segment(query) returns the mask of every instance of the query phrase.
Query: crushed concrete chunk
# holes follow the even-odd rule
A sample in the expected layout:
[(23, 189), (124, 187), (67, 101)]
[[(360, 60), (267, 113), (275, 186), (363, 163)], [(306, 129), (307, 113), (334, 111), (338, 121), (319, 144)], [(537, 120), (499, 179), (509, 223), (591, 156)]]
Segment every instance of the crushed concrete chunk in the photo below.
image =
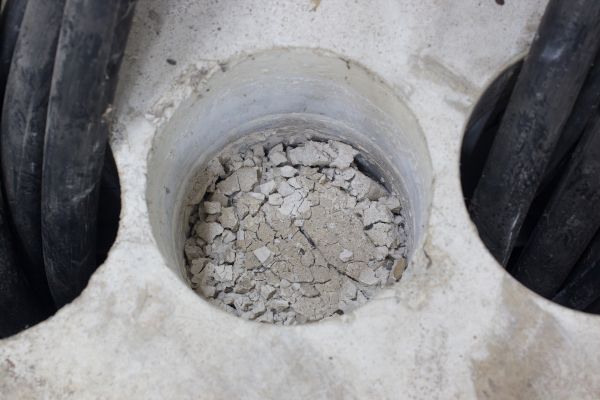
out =
[(226, 207), (221, 209), (221, 214), (218, 219), (219, 222), (223, 227), (232, 231), (236, 231), (239, 225), (237, 217), (235, 213), (235, 209), (232, 207)]
[(353, 252), (347, 249), (343, 249), (341, 253), (339, 254), (339, 258), (342, 262), (346, 262), (351, 260), (353, 257)]
[(233, 232), (229, 230), (225, 230), (222, 235), (223, 241), (223, 243), (227, 244), (232, 242), (236, 240), (236, 236)]
[(291, 166), (281, 166), (279, 170), (282, 177), (286, 178), (290, 178), (295, 176), (298, 172), (299, 171), (295, 168)]
[(254, 185), (258, 183), (257, 168), (253, 167), (245, 167), (239, 169), (236, 173), (238, 177), (239, 187), (241, 191), (245, 192), (249, 192), (253, 189)]
[(378, 281), (377, 277), (375, 276), (375, 272), (369, 269), (365, 269), (360, 272), (358, 279), (358, 281), (367, 285), (373, 285), (377, 283)]
[(231, 281), (233, 278), (233, 267), (230, 265), (225, 265), (227, 264), (223, 265), (217, 265), (215, 268), (215, 276), (219, 281), (224, 282)]
[(354, 161), (359, 151), (344, 143), (336, 141), (321, 142), (309, 140), (286, 145), (279, 144), (271, 148), (265, 158), (265, 145), (245, 146), (243, 152), (222, 154), (209, 164), (198, 187), (206, 187), (206, 193), (195, 194), (190, 199), (190, 237), (185, 241), (184, 249), (192, 288), (223, 310), (237, 316), (266, 323), (289, 325), (315, 321), (343, 312), (349, 312), (375, 295), (377, 288), (400, 279), (406, 265), (407, 247), (406, 226), (400, 200), (380, 184), (361, 172)]
[(270, 180), (270, 181), (264, 183), (260, 185), (260, 192), (266, 196), (269, 196), (275, 190), (276, 184), (274, 180)]
[(221, 211), (221, 204), (218, 202), (205, 201), (204, 204), (204, 211), (208, 214), (219, 214)]
[(365, 209), (363, 213), (363, 223), (365, 227), (372, 225), (379, 222), (392, 223), (394, 218), (392, 212), (386, 206), (376, 202), (370, 204), (369, 208)]
[(401, 204), (398, 198), (396, 197), (390, 196), (386, 196), (379, 199), (378, 202), (383, 205), (387, 207), (391, 212), (395, 213), (399, 213), (401, 210)]
[(275, 312), (280, 312), (287, 309), (289, 306), (289, 302), (285, 300), (279, 299), (273, 299), (267, 302), (267, 307)]
[(238, 175), (235, 173), (228, 177), (217, 184), (217, 189), (225, 195), (229, 196), (239, 191), (240, 191), (240, 187), (238, 179)]
[(395, 237), (392, 227), (392, 225), (385, 223), (375, 223), (372, 228), (366, 231), (367, 235), (373, 242), (377, 246), (381, 246), (392, 247)]
[(285, 197), (290, 195), (295, 192), (295, 189), (286, 181), (282, 181), (277, 188), (277, 192), (282, 196)]
[(205, 254), (201, 247), (197, 245), (195, 241), (193, 240), (187, 240), (184, 249), (184, 251), (187, 259), (190, 261), (204, 256)]
[(268, 300), (274, 295), (276, 291), (275, 287), (271, 286), (267, 284), (268, 285), (263, 285), (260, 290), (260, 294), (263, 299)]
[(268, 202), (270, 204), (276, 206), (283, 204), (283, 198), (281, 194), (277, 193), (269, 195)]
[(334, 149), (335, 149), (336, 155), (330, 164), (331, 167), (342, 169), (349, 168), (353, 162), (355, 156), (359, 153), (354, 148), (344, 143), (335, 141), (329, 141), (329, 145)]
[(283, 164), (288, 162), (286, 155), (283, 150), (283, 145), (279, 144), (271, 149), (269, 152), (268, 157), (270, 162), (275, 166), (279, 166)]
[(288, 148), (288, 156), (290, 161), (293, 165), (314, 166), (327, 166), (330, 162), (330, 158), (325, 149), (325, 145), (322, 143), (311, 141), (307, 141), (304, 145), (293, 148)]
[(213, 222), (206, 223), (200, 223), (196, 228), (196, 232), (201, 239), (208, 243), (212, 243), (214, 239), (222, 233), (224, 229), (219, 223)]
[(266, 246), (257, 249), (253, 251), (254, 254), (259, 261), (264, 265), (270, 257), (272, 253)]
[(378, 183), (374, 181), (362, 173), (356, 170), (355, 176), (351, 182), (351, 194), (356, 197), (358, 201), (362, 200), (366, 198), (372, 201), (378, 200), (380, 198), (387, 195), (387, 191)]

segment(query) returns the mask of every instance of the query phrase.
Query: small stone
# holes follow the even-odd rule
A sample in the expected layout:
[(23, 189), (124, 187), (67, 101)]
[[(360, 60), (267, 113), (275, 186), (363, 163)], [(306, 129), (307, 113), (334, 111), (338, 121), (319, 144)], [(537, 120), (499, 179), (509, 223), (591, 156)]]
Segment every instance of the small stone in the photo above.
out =
[(376, 260), (381, 261), (385, 259), (388, 255), (389, 253), (389, 249), (385, 246), (379, 246), (374, 250), (376, 250), (375, 253)]
[(295, 168), (291, 166), (282, 166), (279, 170), (282, 177), (286, 178), (290, 178), (295, 176), (298, 172), (299, 171)]
[(281, 279), (280, 284), (280, 288), (287, 288), (291, 287), (291, 282), (285, 279)]
[(255, 283), (254, 283), (252, 274), (250, 273), (245, 273), (237, 280), (236, 284), (233, 289), (235, 293), (244, 294), (248, 293), (251, 290), (255, 287)]
[(268, 300), (273, 296), (276, 291), (276, 290), (273, 286), (267, 285), (262, 285), (260, 289), (260, 294), (263, 299)]
[(342, 262), (346, 262), (350, 261), (353, 257), (353, 252), (347, 249), (343, 249), (341, 253), (339, 254), (339, 258)]
[(223, 243), (226, 244), (230, 243), (236, 240), (236, 234), (229, 230), (224, 230), (222, 237)]
[(296, 212), (302, 203), (303, 202), (303, 198), (301, 194), (297, 192), (293, 192), (291, 195), (284, 197), (283, 202), (279, 209), (280, 213), (286, 216), (290, 216), (291, 215), (296, 216), (297, 214)]
[(351, 301), (355, 299), (356, 299), (357, 293), (357, 288), (355, 284), (347, 278), (342, 285), (340, 296), (340, 300), (345, 301)]
[(204, 211), (208, 214), (219, 214), (221, 211), (221, 205), (219, 202), (205, 201), (203, 205), (204, 205)]
[(218, 220), (223, 227), (232, 231), (236, 231), (239, 225), (237, 217), (235, 214), (235, 209), (232, 207), (221, 208), (221, 214), (218, 219)]
[(385, 223), (375, 223), (371, 229), (366, 230), (367, 235), (373, 242), (377, 246), (385, 246), (389, 248), (391, 247), (395, 240), (395, 236), (393, 232), (392, 225)]
[(350, 181), (355, 176), (356, 172), (356, 170), (352, 168), (348, 168), (344, 170), (343, 170), (341, 174), (340, 175), (343, 180)]
[(367, 285), (373, 285), (377, 283), (378, 281), (376, 275), (375, 277), (375, 272), (369, 269), (365, 269), (360, 272), (360, 273), (358, 277), (358, 281)]
[(254, 157), (262, 158), (265, 155), (263, 146), (259, 144), (252, 146), (251, 149)]
[(257, 249), (253, 251), (253, 255), (254, 254), (261, 264), (265, 265), (268, 259), (271, 257), (272, 253), (266, 246)]
[(372, 201), (378, 200), (380, 198), (386, 195), (387, 191), (379, 184), (374, 181), (370, 178), (358, 171), (356, 171), (355, 176), (351, 182), (351, 194), (356, 197), (358, 201), (366, 198)]
[(207, 258), (195, 258), (191, 263), (190, 269), (190, 273), (193, 275), (197, 275), (201, 273), (204, 269), (205, 265), (208, 263), (209, 259)]
[(394, 213), (398, 213), (401, 212), (401, 204), (398, 198), (396, 197), (391, 196), (387, 196), (379, 199), (378, 202), (383, 205), (387, 207), (390, 211)]
[(283, 164), (288, 162), (288, 160), (284, 152), (283, 151), (283, 146), (282, 144), (278, 144), (269, 151), (268, 157), (270, 162), (275, 166), (279, 166)]
[(300, 284), (300, 292), (303, 296), (308, 297), (315, 297), (319, 295), (320, 294), (318, 290), (316, 289), (314, 285), (310, 284), (302, 283), (304, 284)]
[(225, 175), (225, 171), (222, 165), (219, 160), (217, 158), (213, 159), (208, 162), (207, 171), (211, 176), (224, 177)]
[(264, 303), (265, 302), (259, 301), (254, 304), (251, 309), (248, 313), (247, 318), (251, 320), (256, 318), (262, 315), (266, 312), (266, 307)]
[(336, 141), (329, 141), (329, 145), (337, 152), (336, 156), (333, 160), (330, 165), (335, 168), (344, 169), (350, 167), (350, 166), (354, 160), (354, 157), (359, 153), (354, 148), (344, 143)]
[(229, 263), (230, 264), (234, 263), (236, 258), (236, 254), (232, 249), (228, 249), (225, 253), (223, 259), (225, 263)]
[(201, 247), (197, 245), (196, 245), (194, 241), (189, 242), (191, 241), (188, 240), (185, 245), (184, 248), (184, 252), (188, 260), (190, 261), (204, 256), (205, 254)]
[(275, 312), (280, 312), (288, 308), (289, 306), (289, 302), (285, 300), (279, 299), (273, 299), (267, 302), (267, 308), (274, 311)]
[(275, 190), (276, 184), (274, 180), (271, 180), (262, 184), (261, 184), (259, 188), (261, 193), (265, 195), (265, 196), (269, 196)]
[(239, 169), (236, 173), (238, 177), (239, 187), (241, 191), (246, 192), (250, 192), (257, 183), (258, 183), (257, 168), (253, 167), (245, 167)]
[(324, 148), (324, 144), (312, 141), (308, 141), (302, 146), (288, 149), (288, 158), (293, 165), (316, 166), (326, 166), (330, 163), (330, 158)]
[(221, 205), (222, 209), (223, 207), (227, 207), (228, 203), (228, 197), (218, 190), (215, 190), (209, 197), (209, 201), (213, 202), (217, 202)]
[(213, 286), (212, 286), (205, 285), (200, 287), (200, 290), (203, 295), (208, 298), (214, 298), (217, 292), (215, 287)]
[(270, 204), (276, 206), (283, 204), (283, 200), (284, 202), (282, 195), (278, 193), (273, 194), (269, 195), (268, 202)]
[(401, 259), (397, 260), (393, 267), (392, 271), (392, 275), (393, 279), (397, 281), (398, 280), (400, 279), (407, 266), (407, 263), (405, 259)]
[(229, 196), (235, 193), (240, 191), (240, 187), (237, 174), (235, 173), (228, 177), (217, 184), (217, 189), (225, 195)]
[(225, 265), (227, 264), (223, 265), (217, 265), (215, 268), (215, 278), (221, 282), (225, 282), (230, 281), (233, 279), (233, 267), (230, 265)]
[(288, 179), (287, 182), (292, 188), (297, 189), (301, 189), (303, 186), (301, 182), (295, 177), (292, 177)]
[(196, 226), (196, 232), (204, 241), (208, 243), (212, 243), (214, 239), (222, 233), (224, 229), (219, 223), (213, 222), (207, 223), (201, 223)]
[(366, 227), (374, 224), (380, 222), (388, 223), (392, 223), (394, 218), (392, 213), (386, 206), (381, 204), (377, 202), (373, 202), (368, 208), (364, 210), (363, 215), (363, 225)]
[(281, 196), (285, 197), (290, 195), (295, 192), (294, 188), (286, 181), (284, 181), (279, 184), (277, 191)]

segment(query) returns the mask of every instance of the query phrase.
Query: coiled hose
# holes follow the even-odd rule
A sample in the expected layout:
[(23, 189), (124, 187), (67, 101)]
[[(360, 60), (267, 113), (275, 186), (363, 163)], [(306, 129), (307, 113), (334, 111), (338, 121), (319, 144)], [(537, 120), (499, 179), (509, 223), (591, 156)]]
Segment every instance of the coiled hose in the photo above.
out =
[(54, 311), (75, 298), (87, 284), (90, 276), (105, 258), (115, 238), (120, 210), (120, 187), (114, 156), (107, 145), (109, 129), (109, 109), (117, 86), (117, 78), (133, 16), (136, 0), (9, 0), (3, 9), (0, 45), (0, 82), (2, 95), (7, 82), (1, 121), (0, 149), (3, 187), (9, 206), (0, 201), (0, 338), (13, 334), (50, 316)]

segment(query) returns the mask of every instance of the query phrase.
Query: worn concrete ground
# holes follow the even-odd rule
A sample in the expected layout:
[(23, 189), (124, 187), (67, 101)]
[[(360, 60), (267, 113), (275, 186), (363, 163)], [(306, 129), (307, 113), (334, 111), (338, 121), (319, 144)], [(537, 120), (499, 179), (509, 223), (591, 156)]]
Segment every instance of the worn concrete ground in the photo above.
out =
[[(123, 186), (123, 212), (118, 239), (105, 265), (99, 269), (82, 295), (49, 320), (0, 343), (0, 397), (8, 399), (45, 398), (216, 398), (486, 399), (594, 399), (600, 397), (600, 318), (561, 308), (529, 292), (500, 269), (479, 240), (462, 201), (459, 176), (459, 152), (465, 121), (483, 89), (503, 68), (526, 50), (546, 2), (542, 0), (507, 0), (503, 7), (491, 0), (305, 0), (283, 1), (245, 0), (140, 0), (117, 102), (118, 123), (112, 138)], [(189, 65), (218, 68), (218, 63), (237, 54), (276, 47), (295, 46), (325, 49), (359, 62), (380, 75), (406, 100), (426, 135), (434, 169), (434, 197), (424, 258), (410, 265), (401, 282), (355, 312), (338, 319), (290, 328), (252, 323), (225, 314), (199, 299), (164, 263), (152, 237), (145, 198), (146, 162), (154, 132), (189, 91)]]

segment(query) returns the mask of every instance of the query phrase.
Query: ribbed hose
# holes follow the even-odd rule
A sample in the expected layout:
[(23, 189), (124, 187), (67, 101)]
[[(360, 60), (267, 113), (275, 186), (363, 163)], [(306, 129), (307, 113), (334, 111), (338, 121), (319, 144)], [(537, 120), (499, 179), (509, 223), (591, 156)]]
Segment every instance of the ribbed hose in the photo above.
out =
[(1, 131), (1, 148), (2, 174), (6, 196), (13, 223), (28, 261), (22, 264), (27, 267), (26, 272), (38, 296), (47, 303), (51, 304), (52, 300), (48, 286), (43, 261), (41, 231), (41, 182), (44, 139), (48, 101), (57, 43), (64, 6), (64, 0), (52, 0), (36, 1), (32, 0), (28, 4), (15, 50), (7, 85), (2, 116)]
[(596, 118), (588, 127), (585, 134), (570, 158), (567, 169), (561, 179), (536, 227), (511, 272), (517, 279), (530, 289), (547, 298), (552, 298), (557, 292), (600, 228), (600, 118)]
[(123, 19), (120, 13), (129, 12), (130, 1), (107, 0), (102, 2), (90, 0), (66, 0), (52, 83), (45, 140), (42, 189), (42, 231), (45, 267), (51, 292), (58, 307), (71, 301), (83, 290), (96, 267), (97, 218), (100, 176), (104, 161), (108, 132), (104, 119), (110, 97), (106, 94), (111, 85), (107, 79), (115, 52), (112, 45), (117, 26)]
[(48, 316), (48, 310), (37, 299), (21, 267), (16, 250), (16, 246), (13, 235), (7, 222), (7, 215), (2, 198), (0, 193), (0, 339), (14, 334), (26, 328), (39, 322)]
[(576, 0), (572, 1), (550, 0), (529, 54), (525, 61), (470, 205), (471, 214), (483, 241), (494, 256), (502, 265), (506, 265), (524, 220), (537, 191), (565, 124), (568, 118), (594, 58), (600, 42), (600, 0)]
[(552, 300), (567, 307), (579, 310), (584, 310), (593, 304), (596, 300), (600, 299), (600, 232), (598, 232), (585, 254), (573, 269), (568, 281), (560, 291)]
[(0, 22), (0, 99), (3, 99), (6, 84), (12, 59), (20, 28), (24, 15), (27, 3), (27, 0), (7, 0), (2, 12), (2, 16)]

